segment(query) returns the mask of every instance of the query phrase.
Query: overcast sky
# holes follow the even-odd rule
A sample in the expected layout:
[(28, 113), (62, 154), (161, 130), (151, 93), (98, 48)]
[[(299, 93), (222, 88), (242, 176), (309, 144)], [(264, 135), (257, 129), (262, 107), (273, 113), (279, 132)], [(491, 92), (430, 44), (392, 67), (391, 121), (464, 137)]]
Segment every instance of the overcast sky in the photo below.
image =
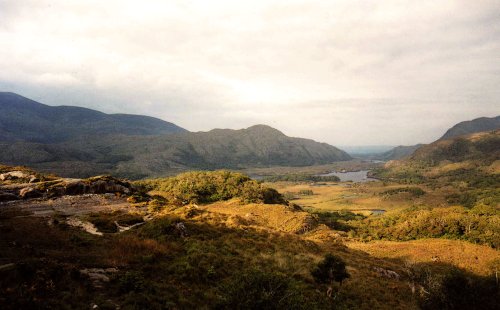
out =
[(112, 113), (145, 114), (173, 122), (191, 131), (209, 130), (215, 128), (241, 128), (261, 123), (275, 127), (288, 135), (310, 138), (335, 145), (389, 145), (427, 143), (439, 138), (447, 128), (459, 121), (500, 114), (500, 1), (464, 0), (333, 1), (257, 0), (248, 1), (182, 0), (135, 1), (115, 0), (0, 0), (0, 91), (12, 91), (50, 105), (77, 105)]

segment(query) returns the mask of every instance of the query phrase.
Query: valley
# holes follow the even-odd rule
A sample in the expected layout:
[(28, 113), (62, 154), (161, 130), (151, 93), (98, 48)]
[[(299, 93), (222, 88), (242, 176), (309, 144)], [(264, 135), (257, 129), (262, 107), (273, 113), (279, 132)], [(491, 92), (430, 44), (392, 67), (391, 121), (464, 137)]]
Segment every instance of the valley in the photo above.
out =
[[(386, 162), (373, 157), (355, 158), (334, 146), (306, 139), (290, 137), (269, 126), (257, 125), (238, 130), (216, 129), (206, 132), (189, 132), (171, 123), (140, 116), (109, 115), (90, 110), (45, 106), (13, 94), (3, 95), (9, 99), (2, 109), (11, 113), (0, 134), (0, 306), (7, 309), (351, 309), (497, 309), (499, 297), (498, 274), (500, 267), (500, 133), (495, 126), (497, 118), (476, 120), (455, 126), (442, 138), (430, 144), (396, 148), (381, 155)], [(45, 121), (25, 124), (30, 130), (14, 131), (24, 108)], [(87, 121), (62, 123), (60, 128), (51, 124), (59, 113), (71, 121), (87, 115)], [(47, 135), (37, 135), (43, 129)]]

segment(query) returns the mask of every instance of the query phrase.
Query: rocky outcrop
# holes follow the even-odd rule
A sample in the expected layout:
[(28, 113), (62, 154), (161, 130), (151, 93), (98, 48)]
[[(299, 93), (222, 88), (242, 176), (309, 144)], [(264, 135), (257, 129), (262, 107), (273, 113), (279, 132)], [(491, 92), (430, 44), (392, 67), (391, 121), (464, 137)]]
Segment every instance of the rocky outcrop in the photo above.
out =
[(128, 195), (132, 194), (134, 190), (130, 183), (110, 176), (99, 176), (86, 179), (58, 179), (41, 182), (39, 178), (35, 175), (30, 173), (18, 170), (14, 170), (0, 174), (0, 201), (3, 202), (21, 199), (44, 198), (50, 198), (68, 195), (99, 194), (110, 193)]
[(26, 188), (22, 188), (19, 192), (19, 197), (23, 199), (36, 198), (43, 196), (43, 193), (35, 188), (36, 187), (24, 187)]
[(0, 181), (14, 180), (17, 179), (25, 179), (30, 180), (33, 176), (22, 171), (11, 171), (6, 173), (0, 174)]
[(130, 184), (115, 178), (107, 176), (100, 176), (84, 180), (74, 179), (68, 179), (56, 184), (49, 186), (46, 190), (46, 195), (50, 197), (56, 196), (67, 195), (97, 194), (112, 193), (131, 194), (132, 188)]

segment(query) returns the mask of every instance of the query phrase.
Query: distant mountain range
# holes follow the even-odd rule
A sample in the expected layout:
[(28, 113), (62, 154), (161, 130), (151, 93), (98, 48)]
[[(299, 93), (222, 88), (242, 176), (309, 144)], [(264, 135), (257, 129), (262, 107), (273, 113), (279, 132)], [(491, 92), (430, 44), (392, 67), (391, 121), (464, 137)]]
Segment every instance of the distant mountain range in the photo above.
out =
[(136, 178), (166, 175), (193, 168), (200, 169), (241, 168), (277, 165), (300, 166), (322, 164), (351, 159), (348, 154), (330, 145), (306, 139), (289, 137), (269, 126), (258, 125), (242, 130), (216, 129), (206, 132), (192, 133), (174, 124), (146, 116), (118, 114), (106, 114), (88, 109), (76, 107), (53, 107), (42, 104), (12, 93), (0, 93), (0, 163), (12, 165), (27, 165), (42, 171), (53, 172), (63, 176), (84, 177), (99, 174), (108, 173), (123, 177)]
[(377, 155), (377, 159), (386, 161), (388, 160), (392, 160), (401, 159), (409, 156), (414, 153), (417, 149), (424, 145), (425, 144), (416, 144), (418, 145), (406, 146), (398, 146), (388, 151), (381, 154)]
[(70, 106), (48, 106), (13, 93), (0, 92), (0, 141), (25, 141), (41, 143), (48, 143), (63, 142), (83, 136), (116, 134), (127, 135), (157, 135), (186, 132), (186, 130), (174, 124), (152, 117), (139, 115), (121, 114), (108, 114), (85, 108)]
[[(483, 117), (468, 121), (461, 122), (448, 129), (444, 135), (436, 141), (447, 140), (460, 136), (469, 135), (474, 133), (490, 131), (500, 129), (500, 116), (490, 118)], [(373, 159), (386, 160), (397, 160), (409, 157), (416, 152), (420, 147), (425, 146), (425, 144), (416, 144), (418, 145), (404, 146), (398, 146), (386, 152), (372, 156)]]

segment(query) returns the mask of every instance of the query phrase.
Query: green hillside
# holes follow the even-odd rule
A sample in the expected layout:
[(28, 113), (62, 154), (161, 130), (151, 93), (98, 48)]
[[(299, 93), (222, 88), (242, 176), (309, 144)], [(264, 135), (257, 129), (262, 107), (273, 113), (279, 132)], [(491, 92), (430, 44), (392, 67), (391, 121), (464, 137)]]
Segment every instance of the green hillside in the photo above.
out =
[(473, 120), (461, 122), (455, 125), (446, 132), (439, 140), (444, 140), (459, 136), (464, 135), (480, 132), (489, 131), (500, 129), (500, 116), (496, 116), (491, 118), (485, 117), (478, 118)]
[(258, 125), (239, 130), (215, 129), (208, 132), (191, 133), (173, 124), (157, 119), (144, 116), (119, 114), (109, 115), (97, 111), (76, 107), (53, 107), (44, 105), (12, 93), (0, 93), (0, 162), (13, 165), (27, 165), (46, 172), (53, 172), (63, 176), (86, 177), (98, 174), (108, 173), (129, 178), (139, 178), (172, 174), (191, 169), (208, 169), (262, 167), (279, 165), (292, 166), (303, 166), (329, 163), (352, 159), (348, 154), (330, 145), (306, 139), (288, 137), (276, 129), (263, 125)]

